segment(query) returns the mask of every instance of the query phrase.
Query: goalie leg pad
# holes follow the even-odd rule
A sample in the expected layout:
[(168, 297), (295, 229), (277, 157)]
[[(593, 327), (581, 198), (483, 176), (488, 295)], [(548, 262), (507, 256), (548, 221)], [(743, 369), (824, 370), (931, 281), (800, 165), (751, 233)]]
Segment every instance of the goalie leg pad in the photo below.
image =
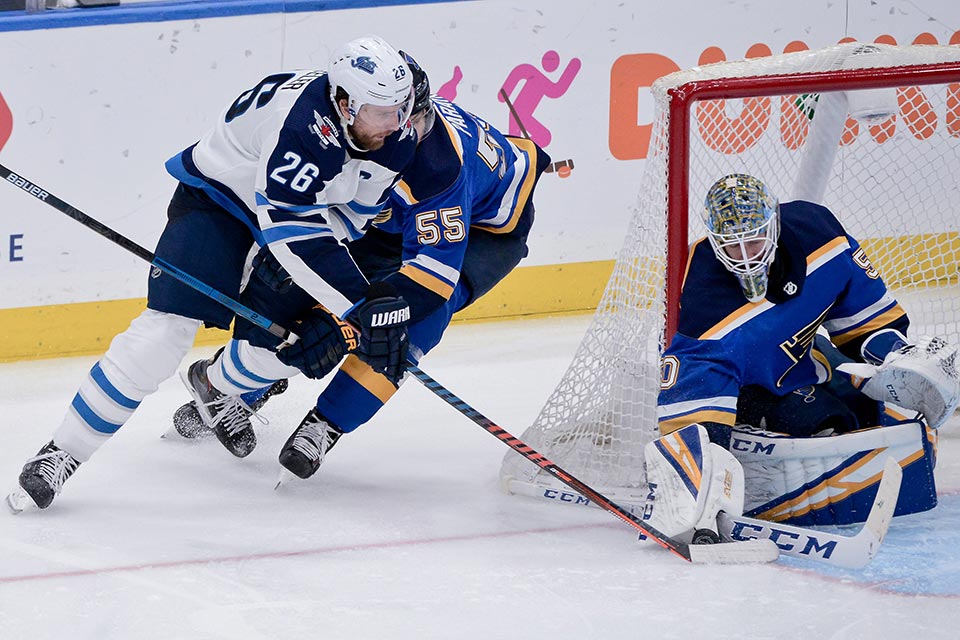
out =
[(920, 422), (912, 421), (893, 426), (866, 429), (851, 433), (827, 437), (797, 438), (739, 425), (732, 432), (731, 450), (742, 465), (745, 477), (745, 515), (798, 526), (851, 524), (863, 522), (870, 510), (873, 496), (887, 457), (893, 457), (904, 470), (896, 516), (927, 510), (935, 506), (937, 501), (933, 470), (937, 432)]
[(666, 535), (687, 541), (691, 540), (694, 532), (703, 529), (717, 531), (717, 515), (721, 510), (738, 516), (743, 513), (744, 483), (742, 467), (730, 452), (710, 442), (706, 430), (700, 424), (693, 424), (651, 442), (644, 449), (650, 493), (642, 518)]

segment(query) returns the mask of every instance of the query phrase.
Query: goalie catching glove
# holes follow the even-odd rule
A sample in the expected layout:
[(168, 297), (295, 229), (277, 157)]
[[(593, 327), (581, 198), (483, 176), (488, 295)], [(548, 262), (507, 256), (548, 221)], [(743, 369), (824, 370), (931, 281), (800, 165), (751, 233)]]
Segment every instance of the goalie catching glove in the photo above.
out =
[[(906, 344), (906, 340), (902, 339), (903, 346), (887, 353), (879, 365), (867, 364), (842, 364), (837, 369), (851, 376), (853, 384), (863, 393), (872, 399), (922, 413), (930, 427), (936, 428), (942, 425), (952, 414), (960, 401), (960, 378), (956, 368), (957, 348), (940, 337), (923, 338), (915, 345)], [(862, 353), (866, 359), (876, 362), (878, 358), (870, 356), (871, 343), (884, 338), (886, 334), (898, 332), (890, 330), (873, 335), (863, 344)]]
[(721, 510), (732, 516), (742, 516), (744, 503), (744, 476), (742, 467), (729, 451), (709, 441), (706, 429), (698, 424), (693, 424), (646, 444), (645, 455), (647, 479), (650, 490), (641, 518), (666, 535), (690, 543), (719, 542), (717, 516)]
[(350, 317), (354, 319), (360, 330), (359, 345), (355, 355), (377, 372), (387, 377), (394, 385), (398, 385), (406, 371), (409, 346), (407, 327), (410, 317), (410, 308), (403, 298), (398, 296), (394, 287), (386, 282), (379, 282), (371, 285), (367, 293), (366, 300)]

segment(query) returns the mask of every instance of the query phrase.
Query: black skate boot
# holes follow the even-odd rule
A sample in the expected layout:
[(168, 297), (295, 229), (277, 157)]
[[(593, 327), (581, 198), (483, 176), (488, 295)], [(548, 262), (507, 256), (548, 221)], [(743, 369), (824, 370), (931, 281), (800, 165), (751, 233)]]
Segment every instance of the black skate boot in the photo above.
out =
[[(29, 459), (24, 466), (19, 478), (19, 485), (23, 492), (41, 509), (47, 508), (61, 490), (64, 483), (76, 470), (81, 463), (73, 457), (59, 448), (51, 441), (42, 448), (35, 457)], [(8, 497), (8, 502), (14, 512), (22, 510), (23, 504), (17, 502), (15, 493)]]
[(337, 442), (343, 433), (340, 429), (326, 421), (314, 408), (305, 417), (301, 423), (288, 439), (282, 449), (279, 458), (281, 465), (295, 475), (302, 479), (307, 479), (317, 471), (322, 463), (326, 454)]
[(257, 440), (249, 418), (255, 412), (237, 396), (231, 396), (224, 394), (210, 384), (206, 372), (212, 360), (201, 360), (192, 364), (186, 373), (181, 375), (183, 382), (194, 399), (195, 405), (202, 420), (229, 452), (238, 457), (245, 457), (251, 453), (256, 446)]
[[(181, 437), (188, 439), (200, 438), (213, 435), (213, 430), (207, 426), (199, 412), (195, 401), (191, 401), (178, 408), (173, 417), (173, 427)], [(277, 381), (264, 392), (258, 391), (241, 395), (241, 400), (247, 403), (252, 411), (257, 412), (271, 397), (284, 393), (288, 387), (288, 382), (285, 378)]]

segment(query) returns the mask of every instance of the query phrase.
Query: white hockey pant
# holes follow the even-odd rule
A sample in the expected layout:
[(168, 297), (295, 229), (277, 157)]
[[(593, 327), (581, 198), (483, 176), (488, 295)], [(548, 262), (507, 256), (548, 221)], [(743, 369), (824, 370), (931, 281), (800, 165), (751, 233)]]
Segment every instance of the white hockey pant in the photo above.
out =
[(113, 339), (107, 352), (93, 367), (80, 387), (54, 437), (55, 443), (81, 462), (85, 461), (129, 419), (145, 397), (156, 391), (160, 383), (172, 376), (191, 347), (200, 324), (198, 320), (147, 309), (132, 321), (128, 329)]

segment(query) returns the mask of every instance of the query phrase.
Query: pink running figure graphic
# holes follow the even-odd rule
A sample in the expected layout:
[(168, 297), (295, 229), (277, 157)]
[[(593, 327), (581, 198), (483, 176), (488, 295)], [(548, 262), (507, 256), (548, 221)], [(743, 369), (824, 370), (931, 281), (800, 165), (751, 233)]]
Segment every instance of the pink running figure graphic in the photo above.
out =
[(457, 88), (460, 81), (463, 77), (462, 71), (459, 65), (455, 65), (453, 72), (453, 77), (442, 85), (436, 93), (441, 97), (451, 102), (455, 101), (457, 94)]
[[(580, 70), (581, 64), (579, 58), (573, 58), (563, 71), (558, 81), (554, 82), (537, 67), (525, 63), (518, 66), (511, 72), (498, 93), (498, 100), (502, 102), (513, 93), (514, 89), (523, 81), (523, 86), (512, 101), (517, 114), (509, 118), (509, 135), (520, 136), (525, 128), (530, 138), (543, 148), (548, 146), (552, 138), (550, 131), (532, 115), (544, 97), (557, 98), (563, 96)], [(560, 65), (560, 56), (555, 50), (548, 50), (543, 56), (541, 62), (543, 69), (548, 72), (556, 71)], [(521, 118), (522, 124), (516, 120)]]

